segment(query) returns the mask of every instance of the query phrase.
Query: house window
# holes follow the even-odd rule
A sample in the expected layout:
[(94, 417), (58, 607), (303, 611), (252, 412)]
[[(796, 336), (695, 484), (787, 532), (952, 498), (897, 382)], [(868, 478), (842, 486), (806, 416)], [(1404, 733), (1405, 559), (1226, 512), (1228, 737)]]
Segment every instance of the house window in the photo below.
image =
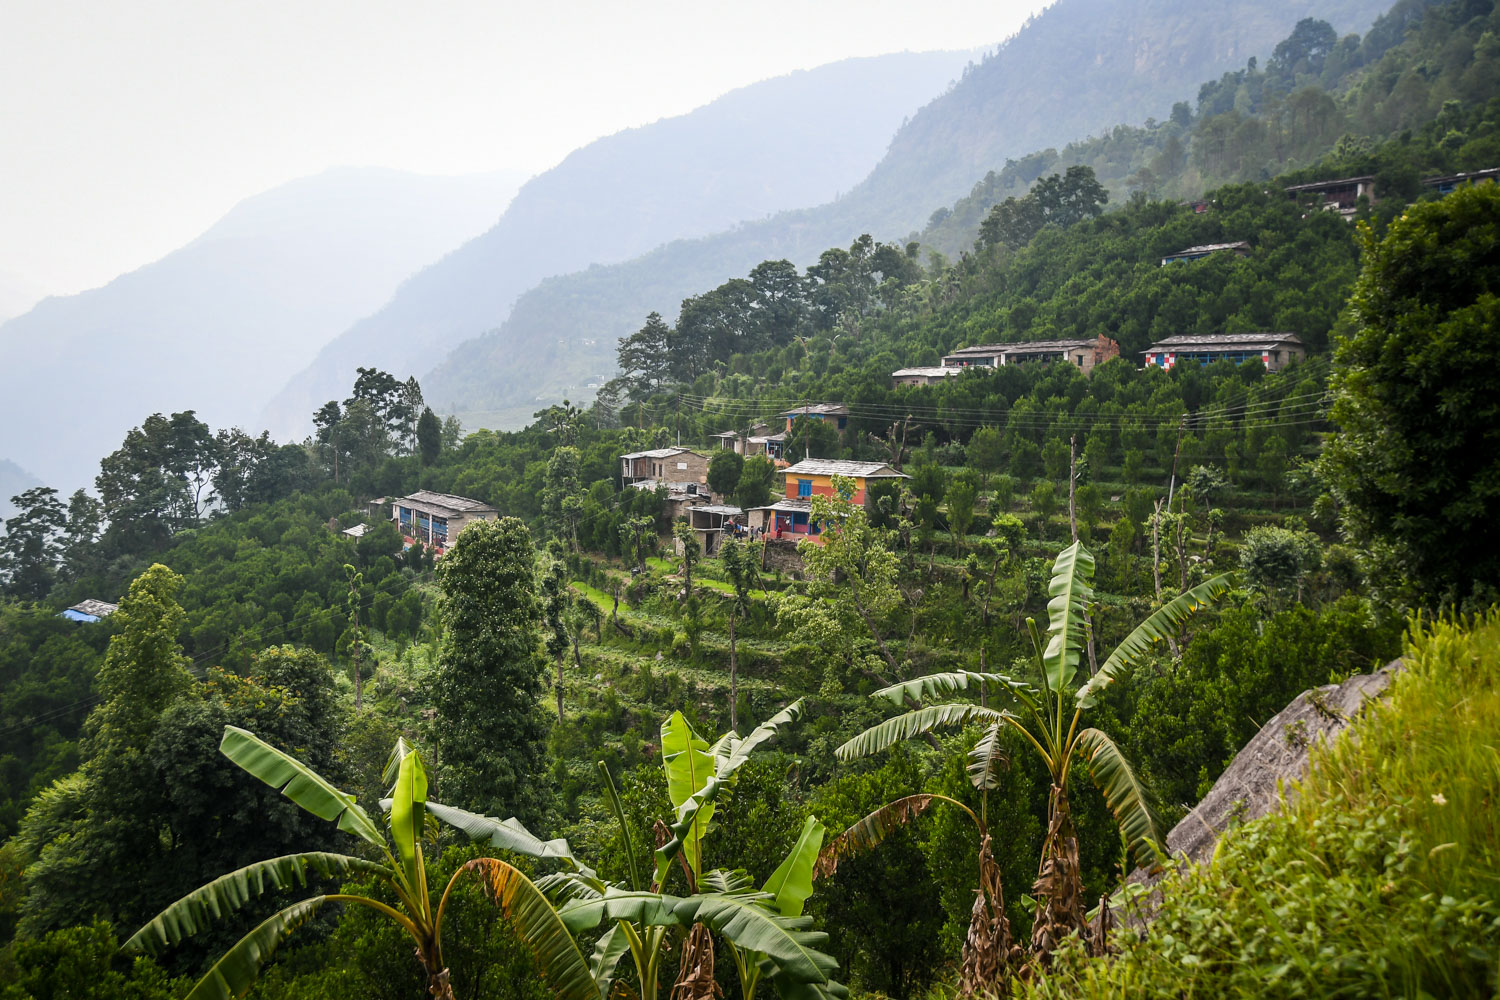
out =
[(797, 482), (798, 491), (797, 493), (798, 497), (806, 498), (812, 496), (812, 482), (808, 479), (799, 479)]

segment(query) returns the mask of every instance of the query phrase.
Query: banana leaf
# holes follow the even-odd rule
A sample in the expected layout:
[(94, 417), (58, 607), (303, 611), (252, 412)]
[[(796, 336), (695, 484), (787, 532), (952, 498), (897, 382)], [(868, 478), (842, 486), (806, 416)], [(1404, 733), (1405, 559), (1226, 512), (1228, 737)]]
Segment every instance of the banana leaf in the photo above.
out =
[(836, 749), (836, 757), (841, 760), (852, 760), (879, 752), (900, 741), (945, 727), (962, 726), (975, 722), (994, 724), (1014, 717), (1011, 713), (1001, 710), (986, 708), (974, 704), (954, 703), (934, 705), (913, 710), (878, 724), (867, 729)]
[(500, 820), (428, 800), (425, 804), (425, 810), (442, 821), (462, 831), (472, 839), (485, 841), (491, 846), (535, 858), (560, 860), (571, 870), (592, 879), (596, 874), (576, 858), (566, 840), (561, 838), (544, 841), (534, 835), (515, 818)]
[(774, 908), (783, 916), (798, 917), (802, 915), (805, 901), (813, 891), (813, 872), (827, 828), (814, 816), (808, 816), (791, 851), (763, 886), (763, 891), (772, 896)]
[(327, 900), (327, 896), (316, 896), (296, 903), (269, 917), (231, 947), (194, 986), (185, 1000), (231, 1000), (242, 995), (252, 986), (265, 964), (269, 962), (278, 946), (293, 932), (312, 918)]
[(493, 858), (481, 858), (466, 863), (464, 868), (479, 874), (486, 893), (505, 915), (512, 928), (530, 950), (555, 1000), (607, 1000), (573, 936), (559, 914), (529, 879), (512, 866)]
[(1150, 868), (1155, 865), (1161, 840), (1145, 789), (1117, 745), (1103, 732), (1090, 728), (1079, 733), (1077, 743), (1084, 758), (1089, 764), (1092, 780), (1104, 795), (1106, 802), (1122, 833), (1133, 861), (1139, 866)]
[(1095, 565), (1094, 557), (1077, 541), (1060, 552), (1054, 564), (1049, 590), (1049, 637), (1044, 654), (1044, 680), (1049, 690), (1060, 697), (1077, 674), (1081, 652), (1085, 645), (1084, 620), (1093, 591), (1091, 586)]
[(388, 847), (382, 832), (351, 794), (341, 791), (304, 764), (245, 730), (226, 725), (220, 748), (226, 757), (260, 780), (278, 790), (302, 808), (324, 820), (335, 821), (339, 829), (351, 833), (384, 850)]
[(204, 930), (268, 891), (307, 886), (309, 872), (327, 878), (340, 878), (352, 875), (372, 875), (389, 881), (392, 871), (384, 865), (344, 855), (322, 852), (307, 852), (264, 860), (218, 877), (176, 901), (138, 930), (121, 947), (126, 952), (155, 954)]
[(1079, 705), (1086, 708), (1093, 705), (1099, 692), (1118, 679), (1128, 674), (1131, 668), (1152, 650), (1155, 645), (1174, 633), (1189, 617), (1221, 598), (1231, 590), (1231, 574), (1222, 574), (1192, 588), (1159, 609), (1139, 625), (1114, 650), (1091, 679), (1076, 692), (1075, 697)]

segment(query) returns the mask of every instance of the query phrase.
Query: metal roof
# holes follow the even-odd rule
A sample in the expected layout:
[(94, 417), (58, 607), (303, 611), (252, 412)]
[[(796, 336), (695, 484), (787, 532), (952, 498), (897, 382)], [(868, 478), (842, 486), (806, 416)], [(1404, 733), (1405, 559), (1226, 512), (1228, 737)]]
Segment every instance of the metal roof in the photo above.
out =
[(1242, 334), (1211, 334), (1179, 335), (1166, 338), (1151, 345), (1146, 351), (1169, 350), (1193, 347), (1201, 347), (1220, 350), (1226, 350), (1238, 347), (1268, 348), (1290, 343), (1300, 347), (1305, 346), (1296, 333), (1255, 332)]
[(900, 369), (891, 373), (892, 377), (914, 376), (933, 377), (953, 377), (962, 374), (967, 368), (937, 366), (926, 366)]
[(998, 344), (978, 345), (951, 352), (944, 358), (959, 357), (986, 356), (1044, 351), (1058, 351), (1084, 347), (1093, 347), (1097, 342), (1097, 338), (1072, 338), (1046, 341), (1030, 341)]
[(793, 408), (783, 412), (781, 417), (793, 417), (801, 415), (847, 415), (849, 409), (846, 405), (838, 403), (817, 403)]
[(902, 473), (894, 471), (886, 463), (817, 459), (805, 459), (782, 471), (790, 476), (795, 474), (841, 476), (852, 478), (909, 478)]
[(780, 500), (773, 504), (751, 508), (751, 510), (762, 511), (767, 510), (786, 513), (809, 513), (811, 509), (811, 500), (793, 498)]
[(495, 507), (470, 498), (424, 490), (419, 491), (392, 502), (402, 505), (441, 509), (453, 512), (464, 513), (498, 512)]
[(118, 610), (118, 605), (95, 599), (86, 599), (67, 609), (82, 614), (102, 618), (111, 614)]
[(1500, 176), (1500, 167), (1493, 167), (1480, 170), (1465, 172), (1444, 176), (1424, 178), (1421, 183), (1427, 186), (1436, 186), (1446, 183), (1456, 184), (1461, 182), (1488, 179), (1494, 179)]
[(340, 534), (355, 538), (361, 538), (367, 531), (369, 527), (365, 524), (361, 523), (343, 530)]
[(1191, 254), (1205, 254), (1227, 250), (1242, 249), (1249, 250), (1251, 245), (1246, 241), (1238, 241), (1234, 242), (1193, 246), (1167, 255), (1167, 257), (1176, 257)]
[(1317, 191), (1366, 182), (1373, 182), (1376, 178), (1372, 175), (1361, 176), (1314, 182), (1290, 186), (1284, 189), (1289, 193), (1308, 191)]
[(727, 516), (737, 516), (743, 513), (742, 509), (736, 506), (716, 504), (705, 504), (690, 508), (690, 512), (700, 512), (712, 514), (719, 514)]
[(621, 455), (621, 459), (658, 458), (668, 458), (680, 454), (693, 454), (690, 449), (678, 447), (671, 447)]

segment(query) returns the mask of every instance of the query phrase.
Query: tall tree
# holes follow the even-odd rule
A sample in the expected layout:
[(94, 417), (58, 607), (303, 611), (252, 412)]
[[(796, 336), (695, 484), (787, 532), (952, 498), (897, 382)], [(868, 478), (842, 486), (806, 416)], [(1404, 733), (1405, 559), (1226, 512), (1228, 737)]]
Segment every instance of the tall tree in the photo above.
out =
[(62, 551), (60, 536), (67, 526), (67, 515), (55, 489), (48, 487), (34, 487), (10, 499), (18, 512), (4, 522), (5, 534), (0, 541), (0, 578), (6, 592), (27, 599), (38, 600), (46, 596), (55, 579), (58, 561)]
[(424, 407), (418, 421), (416, 431), (417, 449), (422, 466), (430, 466), (436, 462), (442, 450), (442, 424), (430, 407)]
[(442, 617), (445, 630), (433, 691), (441, 779), (447, 799), (485, 812), (537, 817), (543, 810), (544, 743), (548, 724), (539, 709), (544, 663), (538, 654), (540, 608), (535, 585), (535, 552), (529, 532), (521, 520), (511, 517), (466, 527), (439, 565), (438, 574), (444, 593)]
[(1335, 354), (1333, 418), (1339, 428), (1323, 452), (1323, 474), (1342, 506), (1341, 526), (1349, 540), (1371, 552), (1376, 585), (1413, 605), (1430, 607), (1461, 600), (1492, 601), (1500, 587), (1500, 525), (1493, 515), (1500, 503), (1500, 397), (1493, 388), (1493, 364), (1500, 346), (1500, 186), (1463, 187), (1439, 201), (1414, 206), (1393, 222), (1383, 239), (1362, 228), (1363, 266), (1346, 314), (1353, 328)]

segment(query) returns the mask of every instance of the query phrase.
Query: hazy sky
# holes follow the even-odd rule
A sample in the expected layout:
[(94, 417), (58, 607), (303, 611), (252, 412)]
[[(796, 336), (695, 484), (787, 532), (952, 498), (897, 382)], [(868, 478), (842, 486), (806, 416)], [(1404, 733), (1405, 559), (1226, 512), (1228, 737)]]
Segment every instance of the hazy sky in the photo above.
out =
[(1014, 32), (1045, 0), (778, 0), (525, 3), (423, 0), (7, 0), (0, 4), (0, 276), (20, 274), (52, 292), (79, 291), (156, 258), (189, 240), (243, 197), (334, 165), (377, 165), (443, 175), (512, 167), (542, 170), (593, 138), (691, 109), (736, 86), (851, 56), (906, 50), (961, 49), (996, 43)]

